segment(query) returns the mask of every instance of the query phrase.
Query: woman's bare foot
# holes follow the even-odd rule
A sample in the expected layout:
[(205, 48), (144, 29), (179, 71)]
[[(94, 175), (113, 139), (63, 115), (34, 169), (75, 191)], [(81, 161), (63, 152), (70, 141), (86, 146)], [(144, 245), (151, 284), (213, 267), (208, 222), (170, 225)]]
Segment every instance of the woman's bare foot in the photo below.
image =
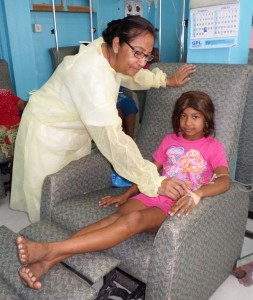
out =
[(28, 265), (44, 260), (50, 260), (53, 258), (50, 254), (49, 244), (47, 243), (42, 243), (34, 242), (24, 237), (20, 236), (18, 236), (16, 240), (19, 259), (21, 264), (30, 264)]

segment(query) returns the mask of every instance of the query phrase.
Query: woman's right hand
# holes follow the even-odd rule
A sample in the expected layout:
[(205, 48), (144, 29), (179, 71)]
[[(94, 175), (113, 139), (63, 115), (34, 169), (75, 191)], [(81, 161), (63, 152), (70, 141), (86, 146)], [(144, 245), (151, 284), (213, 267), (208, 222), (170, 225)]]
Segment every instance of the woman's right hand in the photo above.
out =
[(177, 200), (182, 197), (189, 192), (185, 183), (185, 182), (179, 179), (175, 178), (166, 178), (168, 179), (164, 179), (161, 184), (161, 187), (158, 188), (158, 194), (169, 197), (170, 198), (174, 200)]
[(196, 72), (196, 66), (192, 64), (184, 64), (177, 69), (175, 73), (170, 76), (167, 77), (166, 84), (167, 86), (176, 87), (180, 87), (186, 84), (191, 80), (190, 75)]
[(115, 207), (119, 207), (120, 206), (126, 202), (128, 198), (126, 195), (125, 197), (123, 193), (122, 195), (110, 196), (106, 196), (101, 199), (101, 201), (99, 201), (99, 206), (106, 207), (107, 207), (115, 203)]

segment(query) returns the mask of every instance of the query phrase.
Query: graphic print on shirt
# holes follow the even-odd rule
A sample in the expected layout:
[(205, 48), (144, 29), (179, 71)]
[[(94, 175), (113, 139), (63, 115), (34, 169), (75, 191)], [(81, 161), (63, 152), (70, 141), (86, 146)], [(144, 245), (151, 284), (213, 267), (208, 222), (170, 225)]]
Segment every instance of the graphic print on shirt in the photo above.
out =
[(203, 174), (206, 170), (207, 163), (198, 150), (192, 149), (186, 152), (183, 147), (178, 147), (172, 146), (166, 151), (167, 159), (167, 164), (164, 169), (167, 177), (172, 177), (177, 178), (185, 182), (188, 188), (192, 190), (195, 190), (201, 186), (205, 182)]

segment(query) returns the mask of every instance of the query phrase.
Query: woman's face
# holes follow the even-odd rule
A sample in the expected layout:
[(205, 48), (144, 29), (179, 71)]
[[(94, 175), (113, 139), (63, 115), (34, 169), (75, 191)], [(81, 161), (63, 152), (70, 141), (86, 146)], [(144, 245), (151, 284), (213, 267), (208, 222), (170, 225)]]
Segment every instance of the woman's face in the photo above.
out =
[(113, 46), (113, 50), (116, 51), (116, 59), (114, 68), (116, 72), (121, 73), (125, 75), (133, 76), (142, 68), (146, 65), (146, 57), (139, 59), (134, 56), (134, 51), (131, 46), (136, 50), (142, 52), (147, 55), (150, 55), (152, 51), (154, 43), (154, 38), (149, 32), (145, 32), (138, 36), (133, 40), (129, 44), (125, 43), (120, 46), (118, 42), (118, 38), (117, 38), (117, 43)]

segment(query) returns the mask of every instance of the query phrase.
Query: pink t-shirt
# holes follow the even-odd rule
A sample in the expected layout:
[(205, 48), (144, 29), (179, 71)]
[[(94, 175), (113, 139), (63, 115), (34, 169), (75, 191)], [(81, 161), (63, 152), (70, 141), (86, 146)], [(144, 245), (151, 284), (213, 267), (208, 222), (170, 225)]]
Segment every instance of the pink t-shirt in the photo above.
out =
[(154, 160), (163, 166), (163, 175), (170, 178), (174, 177), (184, 181), (190, 190), (195, 190), (205, 183), (209, 183), (214, 171), (217, 167), (228, 167), (226, 156), (223, 146), (218, 140), (212, 137), (204, 137), (198, 140), (192, 141), (186, 140), (182, 135), (176, 136), (176, 134), (167, 134), (160, 145), (153, 155)]

